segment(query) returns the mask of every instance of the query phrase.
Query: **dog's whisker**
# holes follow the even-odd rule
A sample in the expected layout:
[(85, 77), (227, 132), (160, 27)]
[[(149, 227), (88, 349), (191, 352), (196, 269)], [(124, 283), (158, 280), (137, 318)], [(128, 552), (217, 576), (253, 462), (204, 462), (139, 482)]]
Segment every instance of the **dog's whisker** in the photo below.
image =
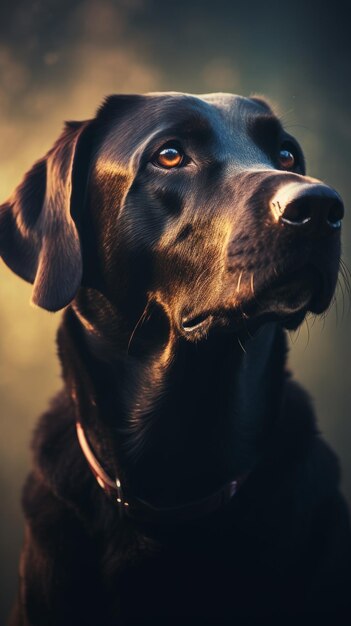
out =
[(243, 272), (245, 270), (242, 270), (239, 275), (238, 281), (237, 284), (236, 291), (239, 295), (240, 290), (241, 280), (242, 280)]
[(247, 353), (239, 337), (237, 337), (237, 340), (242, 350), (246, 355)]
[(350, 283), (351, 274), (345, 262), (341, 259), (340, 260), (340, 275), (346, 290), (348, 298), (348, 313), (350, 313), (351, 305), (351, 281)]
[(342, 294), (342, 320), (344, 319), (345, 315), (345, 299), (346, 299), (344, 287), (341, 280), (340, 281), (339, 279), (338, 284), (340, 287)]
[(296, 336), (294, 339), (294, 331), (288, 330), (289, 339), (292, 345), (295, 345), (296, 341)]
[(251, 292), (254, 297), (255, 297), (254, 284), (254, 274), (252, 271), (251, 275), (250, 284), (251, 288)]
[(317, 319), (316, 315), (311, 315), (309, 312), (309, 318), (312, 319), (312, 325), (311, 323), (312, 328), (313, 328), (315, 324)]
[(326, 319), (326, 312), (327, 314), (326, 310), (322, 315), (321, 317), (322, 321), (321, 334), (323, 333), (325, 329)]
[(341, 293), (342, 303), (342, 319), (344, 319), (345, 311), (345, 293), (343, 285), (339, 277), (337, 283), (337, 288), (339, 289)]
[(350, 290), (351, 292), (351, 282), (350, 284), (351, 276), (351, 272), (348, 267), (346, 263), (343, 259), (340, 259), (340, 267), (341, 271), (346, 283), (347, 283), (348, 287)]
[(307, 337), (306, 344), (304, 349), (304, 353), (306, 351), (310, 341), (310, 331), (308, 321), (307, 315), (305, 318), (305, 323), (307, 331)]
[(296, 332), (296, 341), (298, 341), (300, 337), (301, 330), (301, 326), (299, 326)]
[(299, 123), (295, 123), (293, 124), (285, 124), (285, 128), (290, 129), (297, 128), (301, 128), (305, 130), (309, 130), (311, 129), (307, 126)]
[(336, 305), (334, 307), (336, 321), (336, 325), (337, 327), (339, 323), (339, 319), (338, 304), (337, 298), (334, 294), (332, 301), (332, 305)]
[(134, 327), (134, 328), (129, 339), (127, 349), (127, 356), (129, 353), (132, 341), (139, 326), (142, 326), (146, 318), (146, 317), (148, 310), (149, 303), (147, 303), (142, 313)]
[(281, 119), (285, 127), (289, 127), (287, 124), (288, 120), (291, 115), (295, 115), (295, 111), (293, 107), (292, 107), (280, 115), (280, 119)]

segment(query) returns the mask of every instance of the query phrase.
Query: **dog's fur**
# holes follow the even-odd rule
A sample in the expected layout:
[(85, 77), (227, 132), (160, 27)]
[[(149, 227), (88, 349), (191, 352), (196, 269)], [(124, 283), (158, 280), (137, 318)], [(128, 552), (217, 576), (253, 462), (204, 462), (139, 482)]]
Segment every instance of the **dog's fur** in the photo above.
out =
[[(136, 624), (298, 624), (304, 616), (316, 623), (341, 624), (350, 615), (351, 535), (347, 510), (340, 493), (337, 459), (318, 434), (309, 398), (285, 370), (286, 351), (284, 327), (297, 328), (308, 310), (318, 314), (329, 306), (335, 286), (341, 249), (337, 215), (329, 228), (319, 218), (311, 225), (281, 220), (302, 189), (322, 189), (316, 203), (331, 189), (306, 176), (302, 150), (262, 99), (219, 94), (198, 97), (173, 93), (109, 97), (92, 120), (68, 124), (51, 151), (35, 165), (0, 212), (0, 251), (5, 263), (24, 279), (33, 283), (33, 303), (53, 311), (66, 307), (58, 336), (59, 354), (63, 367), (64, 388), (40, 422), (33, 439), (34, 465), (22, 494), (27, 529), (20, 567), (20, 593), (12, 618), (12, 625), (106, 626)], [(79, 447), (74, 425), (79, 419), (95, 454), (110, 476), (119, 477), (130, 506), (130, 514), (99, 487)], [(239, 477), (239, 490), (225, 506), (185, 521), (177, 518), (177, 507), (204, 498)], [(132, 512), (135, 497), (161, 508), (175, 507), (174, 517), (149, 519)], [(170, 142), (185, 153), (180, 167), (165, 169), (157, 160), (160, 148)], [(292, 152), (296, 163), (286, 172), (279, 157), (281, 148)], [(288, 187), (294, 197), (281, 206)], [(335, 211), (313, 206), (311, 212)]]

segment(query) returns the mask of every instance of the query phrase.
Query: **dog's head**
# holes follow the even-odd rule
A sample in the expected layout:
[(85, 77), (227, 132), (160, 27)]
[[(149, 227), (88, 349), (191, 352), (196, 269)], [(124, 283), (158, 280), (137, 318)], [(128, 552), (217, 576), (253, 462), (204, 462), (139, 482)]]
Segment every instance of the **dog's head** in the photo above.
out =
[(80, 123), (70, 123), (47, 156), (35, 164), (8, 202), (0, 207), (0, 252), (4, 260), (17, 274), (34, 284), (33, 302), (47, 309), (58, 311), (74, 299), (81, 284), (101, 291), (117, 309), (128, 313), (133, 325), (145, 308), (153, 303), (162, 310), (174, 334), (189, 339), (198, 339), (211, 328), (222, 327), (233, 329), (268, 318), (280, 318), (289, 327), (298, 326), (307, 311), (323, 312), (330, 303), (336, 284), (340, 252), (340, 229), (343, 212), (342, 200), (334, 190), (317, 180), (306, 176), (303, 154), (297, 141), (285, 131), (269, 106), (259, 98), (245, 98), (228, 94), (209, 94), (201, 97), (175, 93), (114, 96), (107, 99), (94, 119)]

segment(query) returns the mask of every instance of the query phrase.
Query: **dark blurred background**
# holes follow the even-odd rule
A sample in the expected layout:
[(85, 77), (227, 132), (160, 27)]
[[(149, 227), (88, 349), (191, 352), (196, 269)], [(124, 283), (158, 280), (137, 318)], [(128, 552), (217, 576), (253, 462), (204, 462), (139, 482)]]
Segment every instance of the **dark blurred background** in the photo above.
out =
[[(350, 148), (351, 132), (350, 107), (351, 97), (349, 16), (347, 4), (313, 2), (223, 1), (93, 0), (39, 0), (32, 2), (25, 0), (0, 3), (0, 202), (5, 199), (35, 159), (43, 155), (58, 135), (63, 119), (81, 119), (92, 116), (101, 99), (108, 93), (174, 90), (193, 92), (228, 91), (245, 95), (264, 94), (274, 103), (288, 130), (300, 140), (305, 150), (309, 173), (326, 181), (340, 192), (348, 207), (351, 197)], [(60, 383), (54, 340), (60, 317), (29, 306), (30, 288), (0, 263), (0, 415), (1, 581), (0, 621), (8, 610), (17, 585), (17, 565), (22, 536), (20, 489), (29, 465), (29, 441), (36, 418)], [(351, 332), (350, 300), (342, 283), (337, 291), (337, 301), (325, 319), (309, 320), (291, 339), (290, 363), (296, 375), (311, 392), (319, 417), (320, 429), (339, 455), (343, 473), (343, 491), (351, 504), (350, 414), (351, 398), (350, 360)], [(351, 220), (349, 214), (345, 219), (343, 235), (344, 262), (351, 268)]]

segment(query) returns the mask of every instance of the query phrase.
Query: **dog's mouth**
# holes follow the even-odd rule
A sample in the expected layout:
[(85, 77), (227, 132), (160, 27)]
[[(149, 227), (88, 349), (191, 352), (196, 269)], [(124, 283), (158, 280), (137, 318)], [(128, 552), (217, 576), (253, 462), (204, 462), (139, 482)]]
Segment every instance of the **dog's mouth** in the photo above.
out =
[(213, 318), (213, 314), (210, 312), (204, 312), (204, 313), (197, 315), (193, 317), (188, 317), (186, 316), (182, 318), (181, 325), (182, 329), (184, 333), (189, 335), (198, 331), (204, 331), (208, 329), (211, 325)]
[(329, 279), (327, 275), (312, 265), (309, 265), (274, 278), (257, 287), (256, 294), (237, 304), (225, 303), (221, 306), (192, 315), (183, 315), (180, 324), (182, 335), (189, 339), (196, 340), (203, 338), (211, 329), (221, 329), (239, 332), (245, 329), (250, 331), (254, 330), (266, 321), (275, 320), (280, 321), (285, 327), (290, 329), (297, 328), (304, 318), (308, 311), (318, 315), (327, 309), (334, 293), (335, 281)]

